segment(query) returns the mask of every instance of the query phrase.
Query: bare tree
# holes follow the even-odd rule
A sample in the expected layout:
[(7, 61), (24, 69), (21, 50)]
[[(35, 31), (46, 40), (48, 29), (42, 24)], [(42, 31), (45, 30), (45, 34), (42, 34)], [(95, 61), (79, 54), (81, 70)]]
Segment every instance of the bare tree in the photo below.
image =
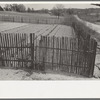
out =
[(19, 4), (18, 7), (19, 12), (25, 12), (26, 11), (26, 7), (22, 4)]
[(67, 9), (67, 13), (70, 15), (72, 15), (74, 12), (74, 10), (72, 9)]
[(27, 11), (27, 12), (31, 12), (31, 10), (28, 6)]
[(32, 7), (31, 12), (34, 12), (34, 8), (33, 9)]
[(57, 18), (60, 19), (58, 18), (63, 14), (64, 10), (64, 5), (60, 4), (58, 4), (54, 6), (52, 10), (53, 14), (59, 17)]
[(18, 11), (18, 4), (13, 4), (11, 5), (10, 6), (12, 11)]

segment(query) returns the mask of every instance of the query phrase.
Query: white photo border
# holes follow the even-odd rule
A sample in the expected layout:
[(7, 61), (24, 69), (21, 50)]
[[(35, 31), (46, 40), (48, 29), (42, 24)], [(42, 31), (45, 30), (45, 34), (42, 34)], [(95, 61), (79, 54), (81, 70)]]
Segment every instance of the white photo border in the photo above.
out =
[[(77, 80), (73, 81), (68, 80), (64, 81), (66, 80), (58, 81), (32, 81), (26, 80), (28, 81), (0, 81), (0, 98), (17, 98), (15, 99), (22, 98), (100, 98), (100, 80), (95, 80), (97, 81), (91, 80)], [(72, 1), (68, 2), (62, 1), (64, 2), (60, 1), (46, 2), (47, 1), (43, 2), (41, 1), (37, 2), (31, 1), (32, 2), (24, 1), (18, 2), (13, 1), (13, 2), (8, 1), (6, 2), (0, 2), (0, 4), (3, 3), (1, 4), (10, 3), (29, 3), (33, 4), (31, 3), (38, 4), (36, 3), (41, 4), (39, 3), (44, 4), (42, 3), (48, 4), (46, 3), (50, 4), (55, 3), (55, 4), (64, 3), (75, 4), (79, 3), (77, 4), (83, 3), (81, 4), (85, 3), (83, 4), (92, 3), (100, 3), (100, 1)]]

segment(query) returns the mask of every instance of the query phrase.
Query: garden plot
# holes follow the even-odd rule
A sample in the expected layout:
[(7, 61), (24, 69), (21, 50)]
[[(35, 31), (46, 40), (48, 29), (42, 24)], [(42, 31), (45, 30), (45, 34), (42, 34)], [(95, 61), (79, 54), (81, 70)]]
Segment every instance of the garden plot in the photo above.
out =
[(55, 31), (50, 32), (52, 33), (48, 35), (51, 36), (55, 36), (56, 33), (60, 30), (61, 26), (62, 25), (59, 25), (55, 27), (57, 28), (53, 30)]
[[(73, 37), (72, 28), (68, 26), (62, 25), (50, 25), (46, 24), (48, 25), (44, 24), (27, 24), (21, 23), (23, 24), (17, 23), (11, 23), (8, 22), (0, 24), (1, 28), (0, 26), (0, 32), (3, 33), (25, 33), (30, 34), (31, 33), (35, 33), (35, 34), (38, 40), (39, 39), (40, 39), (41, 34), (43, 36), (51, 36), (62, 37), (66, 36), (67, 37)], [(28, 40), (30, 43), (29, 39)]]
[(21, 23), (23, 24), (15, 23), (7, 23), (9, 22), (0, 24), (0, 32), (3, 33), (27, 33), (27, 34), (31, 33), (35, 33), (37, 36), (41, 34), (41, 35), (46, 36), (46, 35), (49, 36), (55, 36), (60, 37), (58, 36), (62, 37), (66, 36), (69, 37), (73, 37), (72, 28), (68, 26), (62, 25), (53, 25), (39, 24), (27, 24)]
[(19, 23), (13, 23), (7, 22), (3, 23), (5, 22), (2, 23), (1, 21), (0, 26), (0, 32), (12, 29), (24, 26), (28, 25), (25, 23), (21, 23), (23, 24)]
[(2, 33), (33, 33), (42, 29), (46, 26), (42, 25), (38, 25), (37, 27), (37, 24), (28, 24), (23, 27), (20, 27), (8, 30), (3, 31)]
[(69, 26), (61, 25), (58, 32), (56, 32), (55, 36), (58, 37), (73, 37), (74, 36), (72, 30), (73, 29)]

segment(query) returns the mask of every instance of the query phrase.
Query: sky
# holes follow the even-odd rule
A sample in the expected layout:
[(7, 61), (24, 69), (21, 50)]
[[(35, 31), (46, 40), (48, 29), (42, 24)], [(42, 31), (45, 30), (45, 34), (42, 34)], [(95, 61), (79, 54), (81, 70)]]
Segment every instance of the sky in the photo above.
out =
[[(23, 3), (26, 7), (26, 8), (30, 7), (31, 8), (35, 8), (33, 9), (37, 10), (44, 8), (47, 9), (51, 9), (57, 4), (53, 3), (40, 3), (42, 4), (38, 3), (27, 3), (29, 4)], [(82, 3), (76, 3), (74, 4), (70, 3), (64, 4), (66, 3), (61, 3), (59, 4), (63, 4), (65, 8), (82, 8), (80, 9), (89, 8), (100, 8), (100, 7), (94, 6), (96, 5), (91, 5), (91, 3), (84, 3), (86, 4)], [(5, 4), (0, 3), (0, 4), (3, 8)]]
[[(31, 7), (32, 8), (33, 7), (35, 10), (42, 9), (42, 8), (46, 8), (46, 9), (52, 9), (56, 4), (26, 4), (26, 7)], [(98, 8), (98, 7), (94, 6), (90, 4), (63, 4), (65, 8), (82, 8), (83, 9), (83, 8)], [(99, 8), (100, 8), (100, 7)]]

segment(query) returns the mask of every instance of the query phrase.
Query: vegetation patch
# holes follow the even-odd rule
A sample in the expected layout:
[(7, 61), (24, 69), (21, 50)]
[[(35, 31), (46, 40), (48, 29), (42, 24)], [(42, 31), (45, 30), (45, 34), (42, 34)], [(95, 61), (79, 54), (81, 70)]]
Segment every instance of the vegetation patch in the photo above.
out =
[[(98, 33), (92, 29), (90, 27), (86, 26), (86, 23), (85, 22), (82, 22), (76, 18), (75, 16), (72, 16), (70, 17), (70, 26), (73, 27), (74, 30), (75, 30), (76, 36), (78, 36), (78, 37), (82, 37), (83, 39), (89, 39), (89, 38), (92, 38), (100, 41), (100, 38), (99, 38), (100, 37), (99, 35), (100, 35), (99, 33)], [(99, 37), (98, 37), (99, 36)]]

